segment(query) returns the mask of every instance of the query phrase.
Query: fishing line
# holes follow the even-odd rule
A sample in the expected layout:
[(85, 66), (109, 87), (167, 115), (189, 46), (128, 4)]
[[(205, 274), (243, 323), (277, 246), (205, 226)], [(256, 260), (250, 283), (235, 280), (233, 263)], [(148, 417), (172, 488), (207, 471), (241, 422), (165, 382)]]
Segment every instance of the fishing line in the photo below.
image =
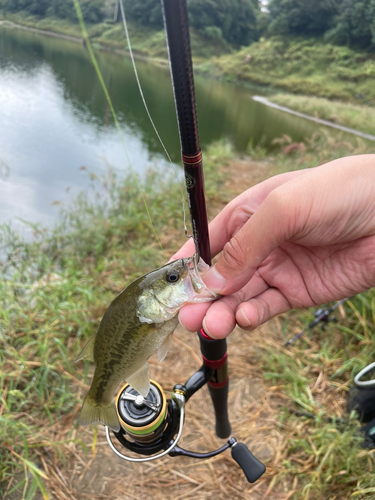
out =
[[(132, 48), (128, 31), (126, 18), (125, 15), (125, 10), (123, 4), (123, 0), (119, 0), (120, 7), (123, 24), (130, 56), (136, 79), (139, 91), (147, 114), (150, 121), (157, 137), (167, 157), (169, 162), (172, 167), (176, 179), (178, 178), (177, 171), (165, 146), (155, 125), (146, 102), (139, 78), (138, 73), (136, 66)], [(184, 196), (182, 186), (179, 182), (179, 186), (181, 194), (183, 213), (183, 219), (185, 235), (188, 236), (187, 232), (188, 234), (186, 223), (186, 216)]]
[(144, 194), (140, 185), (136, 174), (131, 163), (125, 144), (120, 125), (104, 80), (93, 51), (86, 28), (81, 9), (80, 4), (78, 0), (72, 0), (74, 4), (81, 31), (92, 62), (102, 87), (113, 117), (127, 160), (138, 189), (142, 197), (143, 202), (148, 216), (149, 222), (155, 237), (162, 251), (165, 252), (156, 232)]

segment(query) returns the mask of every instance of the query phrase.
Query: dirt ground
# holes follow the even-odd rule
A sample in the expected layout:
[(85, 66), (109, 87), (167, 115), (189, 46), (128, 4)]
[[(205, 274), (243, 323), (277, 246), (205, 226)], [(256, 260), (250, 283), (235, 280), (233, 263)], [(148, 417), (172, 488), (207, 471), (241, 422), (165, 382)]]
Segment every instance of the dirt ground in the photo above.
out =
[[(233, 436), (245, 443), (256, 457), (266, 463), (267, 471), (257, 483), (250, 485), (241, 470), (231, 457), (229, 450), (213, 458), (204, 460), (181, 457), (165, 457), (157, 461), (141, 464), (134, 464), (121, 460), (108, 447), (102, 426), (98, 428), (96, 446), (92, 446), (94, 429), (78, 427), (70, 437), (86, 442), (87, 452), (78, 444), (70, 443), (64, 447), (64, 458), (47, 452), (42, 465), (49, 479), (45, 482), (51, 499), (66, 500), (84, 500), (88, 499), (107, 500), (202, 500), (206, 498), (259, 500), (269, 498), (287, 500), (293, 493), (296, 486), (292, 484), (292, 478), (286, 478), (285, 484), (274, 486), (273, 478), (283, 454), (283, 435), (277, 419), (278, 409), (283, 402), (282, 397), (277, 388), (264, 385), (259, 367), (259, 355), (264, 342), (280, 342), (281, 337), (276, 322), (272, 321), (250, 334), (237, 329), (228, 337), (228, 351), (230, 387), (229, 398), (229, 412)], [(159, 364), (154, 356), (150, 361), (151, 377), (162, 385), (167, 394), (176, 383), (183, 383), (201, 364), (198, 337), (177, 328), (171, 349), (163, 363)], [(184, 448), (196, 451), (211, 451), (223, 445), (225, 441), (217, 438), (214, 432), (214, 416), (211, 402), (207, 388), (202, 388), (187, 404), (184, 431), (179, 444)], [(233, 174), (226, 184), (231, 197), (243, 191), (244, 187), (257, 183), (271, 175), (271, 167), (264, 162), (234, 161), (229, 170)], [(75, 412), (56, 424), (51, 430), (51, 438), (61, 436), (63, 430), (72, 425), (78, 414), (79, 407)], [(210, 218), (222, 208), (222, 203), (210, 207)], [(20, 500), (19, 494), (7, 495), (6, 500)], [(81, 385), (82, 398), (88, 389)]]
[[(229, 394), (229, 412), (233, 436), (246, 444), (255, 456), (267, 464), (267, 471), (257, 483), (250, 485), (241, 470), (231, 457), (229, 450), (208, 460), (199, 460), (182, 457), (166, 457), (154, 462), (142, 464), (132, 464), (119, 459), (108, 447), (103, 430), (99, 429), (95, 450), (91, 450), (94, 431), (79, 427), (72, 436), (87, 443), (88, 451), (84, 453), (81, 446), (72, 444), (66, 448), (65, 464), (52, 458), (46, 462), (49, 479), (47, 483), (52, 499), (84, 500), (88, 498), (102, 500), (132, 500), (171, 499), (202, 500), (207, 498), (259, 500), (269, 498), (286, 500), (291, 495), (291, 484), (287, 481), (282, 489), (273, 490), (271, 483), (283, 450), (283, 434), (278, 430), (279, 424), (275, 415), (282, 402), (281, 396), (274, 388), (265, 386), (258, 367), (259, 351), (263, 339), (276, 341), (277, 331), (275, 322), (258, 329), (254, 336), (237, 329), (228, 339), (230, 389)], [(168, 397), (175, 383), (182, 383), (201, 365), (198, 338), (178, 328), (175, 334), (171, 349), (166, 359), (160, 365), (154, 357), (150, 361), (152, 378), (162, 383)], [(216, 437), (214, 431), (214, 415), (208, 391), (205, 387), (194, 395), (187, 405), (184, 431), (180, 443), (183, 448), (196, 451), (211, 451), (221, 446), (226, 442)], [(61, 433), (56, 425), (56, 437)], [(59, 423), (65, 427), (68, 421)]]

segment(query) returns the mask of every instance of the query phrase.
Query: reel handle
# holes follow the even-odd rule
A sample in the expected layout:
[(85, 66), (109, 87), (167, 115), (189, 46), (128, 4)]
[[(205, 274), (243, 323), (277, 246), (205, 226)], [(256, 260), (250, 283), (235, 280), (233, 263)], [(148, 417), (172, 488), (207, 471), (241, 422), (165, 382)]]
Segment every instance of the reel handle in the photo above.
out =
[(256, 458), (250, 451), (244, 443), (235, 443), (231, 449), (232, 457), (238, 464), (243, 471), (247, 479), (251, 483), (253, 483), (259, 479), (266, 469), (265, 465)]

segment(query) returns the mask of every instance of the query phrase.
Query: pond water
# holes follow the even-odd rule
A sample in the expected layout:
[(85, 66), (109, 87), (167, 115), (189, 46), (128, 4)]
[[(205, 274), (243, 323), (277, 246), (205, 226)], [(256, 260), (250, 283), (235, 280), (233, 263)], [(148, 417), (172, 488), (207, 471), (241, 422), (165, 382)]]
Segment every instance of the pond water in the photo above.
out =
[[(111, 116), (109, 108), (86, 49), (80, 44), (19, 29), (0, 26), (0, 223), (22, 219), (49, 224), (57, 217), (59, 210), (54, 201), (65, 202), (71, 195), (89, 186), (89, 178), (83, 166), (89, 171), (99, 175), (105, 172), (108, 166), (122, 172), (129, 172), (129, 166), (120, 138)], [(318, 128), (316, 124), (265, 106), (261, 103), (253, 101), (251, 91), (196, 76), (195, 82), (200, 137), (202, 149), (217, 139), (226, 138), (231, 141), (238, 152), (244, 152), (250, 140), (256, 143), (262, 139), (268, 148), (275, 137), (287, 134), (297, 141), (310, 136)], [(161, 176), (171, 168), (163, 152), (144, 109), (130, 59), (98, 51), (97, 58), (118, 117), (131, 163), (136, 172), (140, 174), (152, 166), (159, 169)], [(138, 61), (137, 66), (145, 97), (155, 124), (173, 161), (180, 169), (180, 156), (178, 132), (169, 69)]]

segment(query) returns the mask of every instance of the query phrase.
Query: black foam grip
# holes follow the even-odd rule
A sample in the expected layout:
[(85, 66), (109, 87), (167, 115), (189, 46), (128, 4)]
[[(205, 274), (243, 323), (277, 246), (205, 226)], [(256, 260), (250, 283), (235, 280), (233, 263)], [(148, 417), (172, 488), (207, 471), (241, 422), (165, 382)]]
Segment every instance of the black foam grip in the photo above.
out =
[(200, 345), (201, 351), (204, 357), (209, 360), (214, 361), (222, 359), (225, 355), (227, 351), (227, 344), (226, 339), (216, 340), (212, 339), (208, 339), (198, 332), (199, 339), (200, 341)]
[(220, 438), (228, 438), (231, 432), (231, 428), (228, 417), (227, 399), (228, 395), (228, 390), (229, 384), (227, 383), (224, 387), (218, 388), (214, 388), (209, 385), (209, 389), (213, 404), (215, 413), (216, 422), (215, 427), (216, 435)]
[(247, 479), (251, 483), (253, 483), (259, 479), (265, 471), (266, 469), (265, 465), (256, 458), (250, 451), (245, 444), (241, 443), (236, 443), (232, 448), (232, 458), (236, 461), (243, 471)]

